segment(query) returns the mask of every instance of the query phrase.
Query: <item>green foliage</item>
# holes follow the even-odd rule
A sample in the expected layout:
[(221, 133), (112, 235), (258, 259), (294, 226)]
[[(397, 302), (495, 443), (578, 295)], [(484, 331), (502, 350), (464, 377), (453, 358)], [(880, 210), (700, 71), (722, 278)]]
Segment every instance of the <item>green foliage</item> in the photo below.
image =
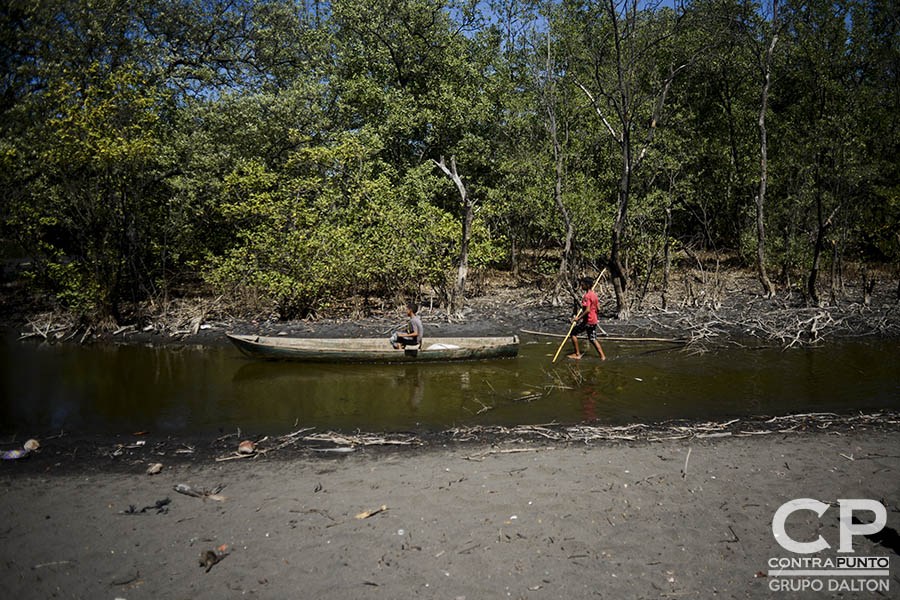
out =
[(23, 246), (37, 254), (39, 268), (46, 267), (38, 281), (46, 281), (63, 305), (80, 312), (98, 312), (102, 315), (116, 314), (120, 292), (135, 272), (147, 265), (146, 246), (158, 212), (156, 175), (165, 158), (161, 148), (160, 105), (164, 100), (152, 86), (148, 86), (146, 75), (134, 64), (124, 64), (113, 70), (95, 62), (83, 70), (81, 83), (64, 76), (50, 83), (40, 99), (47, 118), (18, 142), (12, 162), (19, 173), (25, 174), (25, 183), (19, 189), (21, 195), (9, 211)]
[[(557, 275), (569, 217), (573, 235), (572, 270), (607, 264), (625, 166), (632, 165), (621, 245), (622, 263), (639, 278), (649, 271), (662, 243), (667, 208), (672, 214), (671, 244), (741, 255), (749, 265), (755, 245), (753, 202), (759, 179), (759, 61), (770, 24), (753, 1), (694, 2), (680, 14), (638, 3), (612, 4), (630, 42), (616, 51), (608, 5), (574, 2), (476, 2), (469, 0), (341, 0), (337, 2), (129, 0), (12, 4), (0, 13), (0, 178), (7, 200), (0, 208), (2, 246), (21, 248), (34, 263), (28, 282), (69, 309), (92, 318), (116, 317), (123, 303), (163, 297), (180, 282), (200, 277), (223, 292), (255, 292), (286, 318), (333, 306), (348, 298), (427, 294), (449, 297), (461, 253), (463, 221), (469, 207), (474, 216), (468, 257), (472, 269), (507, 267), (523, 256), (536, 257), (529, 267), (549, 276)], [(822, 210), (829, 252), (873, 260), (900, 261), (900, 136), (900, 33), (895, 8), (884, 0), (785, 2), (768, 116), (770, 185), (766, 200), (769, 261), (797, 275), (810, 268)], [(465, 205), (456, 186), (434, 164), (452, 156), (470, 196)], [(677, 65), (684, 65), (658, 111), (661, 86)], [(630, 154), (609, 128), (632, 141)]]
[[(333, 145), (302, 148), (287, 156), (284, 168), (274, 172), (257, 161), (241, 162), (225, 177), (220, 215), (227, 229), (236, 232), (234, 243), (223, 255), (208, 255), (207, 281), (226, 290), (246, 286), (273, 300), (280, 317), (291, 318), (328, 307), (352, 294), (388, 296), (401, 292), (418, 295), (425, 284), (439, 289), (446, 285), (446, 275), (451, 266), (459, 234), (458, 223), (452, 215), (428, 203), (425, 192), (442, 182), (425, 172), (412, 170), (403, 182), (391, 168), (374, 158), (381, 150), (378, 137), (362, 133), (342, 135)], [(496, 257), (496, 250), (481, 228), (476, 231), (472, 262), (482, 266)]]

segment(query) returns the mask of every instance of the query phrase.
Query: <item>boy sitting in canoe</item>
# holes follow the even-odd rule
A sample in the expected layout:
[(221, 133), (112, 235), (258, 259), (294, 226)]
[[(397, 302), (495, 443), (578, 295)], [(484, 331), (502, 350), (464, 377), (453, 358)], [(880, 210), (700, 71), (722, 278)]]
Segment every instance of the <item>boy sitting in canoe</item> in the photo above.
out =
[(407, 314), (409, 318), (406, 333), (395, 332), (391, 335), (390, 340), (392, 347), (396, 349), (401, 348), (405, 349), (406, 345), (420, 345), (423, 338), (423, 327), (421, 319), (417, 316), (418, 306), (415, 302), (411, 302), (407, 304)]
[(595, 292), (591, 289), (593, 281), (589, 278), (583, 278), (581, 281), (581, 286), (585, 293), (582, 299), (581, 310), (574, 320), (581, 321), (573, 328), (571, 337), (573, 342), (575, 352), (567, 356), (572, 359), (580, 359), (582, 355), (579, 349), (577, 335), (584, 333), (588, 339), (600, 355), (601, 360), (605, 360), (605, 355), (596, 337), (596, 327), (598, 323), (598, 316), (599, 300)]

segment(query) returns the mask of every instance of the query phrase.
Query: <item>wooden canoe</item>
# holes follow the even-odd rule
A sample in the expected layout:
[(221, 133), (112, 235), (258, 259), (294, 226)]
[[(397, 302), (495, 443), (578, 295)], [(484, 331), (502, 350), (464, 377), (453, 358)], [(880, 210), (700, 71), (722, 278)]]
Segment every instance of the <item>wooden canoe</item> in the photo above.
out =
[(517, 336), (497, 337), (427, 338), (422, 348), (414, 346), (403, 349), (393, 349), (387, 338), (354, 338), (340, 339), (269, 337), (250, 335), (225, 334), (246, 355), (257, 358), (307, 361), (314, 362), (408, 362), (474, 360), (508, 358), (517, 356), (519, 340)]

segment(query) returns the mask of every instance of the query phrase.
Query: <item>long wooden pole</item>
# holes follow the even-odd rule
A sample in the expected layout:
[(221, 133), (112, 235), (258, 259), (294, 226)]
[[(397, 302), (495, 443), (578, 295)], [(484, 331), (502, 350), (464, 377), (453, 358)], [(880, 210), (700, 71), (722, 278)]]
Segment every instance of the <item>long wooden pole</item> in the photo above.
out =
[[(569, 338), (574, 327), (578, 320), (581, 315), (581, 311), (579, 311), (578, 315), (574, 318), (568, 332), (559, 347), (551, 363), (555, 363), (563, 347)], [(607, 268), (604, 268), (598, 276), (593, 285), (590, 291), (594, 291), (599, 282), (604, 275), (607, 271)]]
[[(598, 335), (598, 341), (608, 340), (609, 341), (632, 342), (648, 342), (687, 343), (689, 340), (685, 338), (668, 338), (646, 337), (625, 337), (602, 335)], [(562, 334), (525, 329), (519, 329), (522, 333), (539, 336), (562, 338), (567, 337)]]

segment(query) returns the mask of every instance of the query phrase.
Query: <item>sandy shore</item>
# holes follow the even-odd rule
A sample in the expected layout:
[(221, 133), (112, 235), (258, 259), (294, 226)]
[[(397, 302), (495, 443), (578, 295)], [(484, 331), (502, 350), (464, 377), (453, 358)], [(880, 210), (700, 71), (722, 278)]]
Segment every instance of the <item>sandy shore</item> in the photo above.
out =
[[(650, 443), (553, 446), (541, 443), (461, 444), (427, 449), (223, 462), (200, 461), (177, 463), (154, 476), (145, 475), (146, 458), (114, 471), (101, 468), (58, 468), (46, 473), (23, 461), (1, 464), (0, 585), (8, 598), (407, 598), (641, 598), (900, 597), (900, 560), (896, 541), (855, 538), (856, 556), (890, 556), (889, 592), (787, 594), (771, 592), (769, 558), (791, 556), (775, 542), (771, 528), (773, 513), (786, 500), (807, 497), (831, 503), (843, 498), (870, 498), (886, 504), (890, 531), (900, 530), (900, 433), (851, 431)], [(838, 508), (832, 508), (819, 520), (807, 510), (788, 521), (789, 533), (801, 541), (822, 537), (838, 546)], [(206, 490), (223, 484), (227, 502), (191, 497), (172, 490), (179, 483)], [(200, 565), (201, 553), (226, 546), (227, 556), (208, 571)], [(365, 519), (357, 515), (387, 507)], [(172, 501), (157, 511), (157, 501)]]

